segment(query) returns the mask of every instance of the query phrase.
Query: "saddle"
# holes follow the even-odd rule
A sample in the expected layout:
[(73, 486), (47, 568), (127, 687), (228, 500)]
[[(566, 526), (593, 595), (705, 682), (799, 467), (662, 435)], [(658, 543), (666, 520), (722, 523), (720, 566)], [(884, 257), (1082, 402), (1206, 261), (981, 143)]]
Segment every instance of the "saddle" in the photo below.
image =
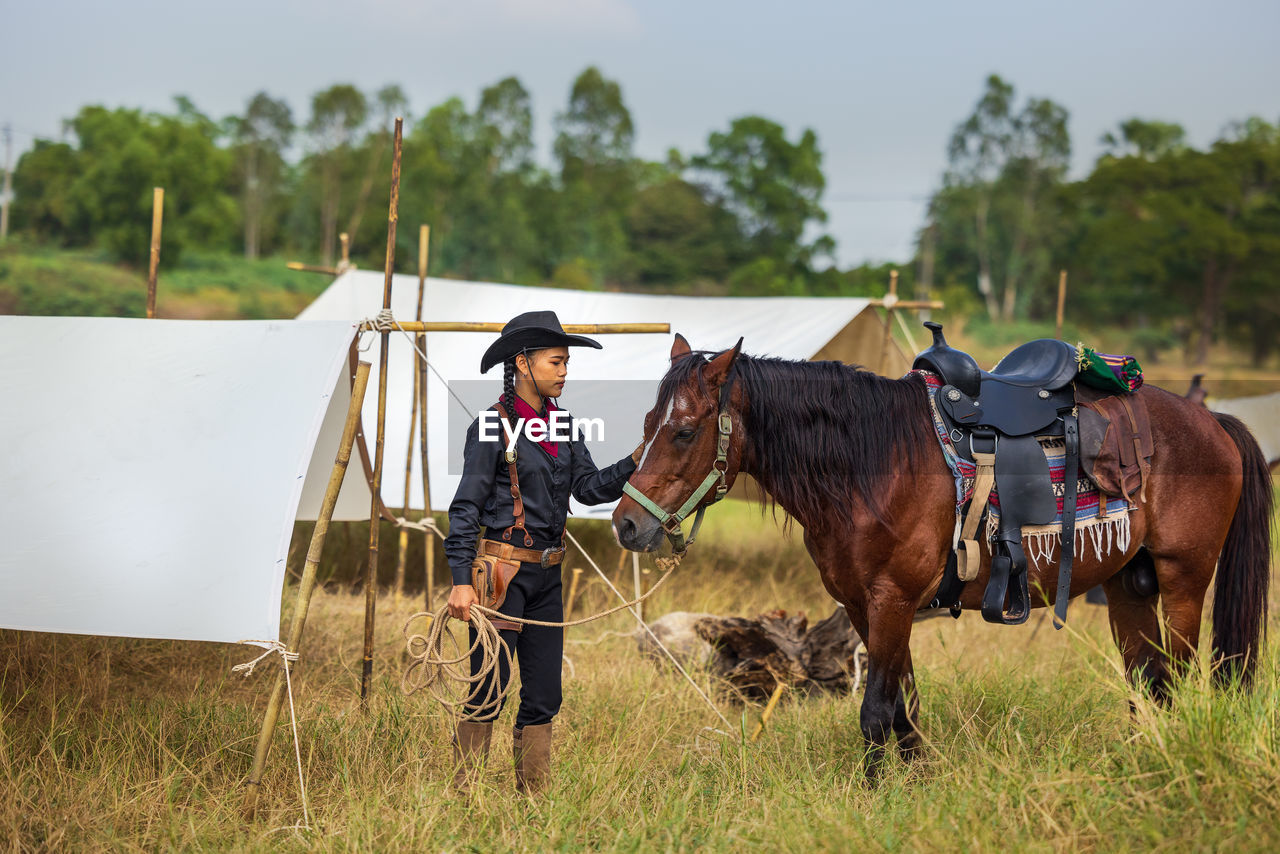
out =
[(980, 549), (975, 534), (994, 485), (1000, 499), (1000, 520), (991, 547), (990, 577), (981, 605), (986, 621), (1014, 625), (1025, 622), (1030, 612), (1026, 556), (1022, 547), (1022, 527), (1056, 522), (1057, 504), (1047, 460), (1038, 439), (1058, 436), (1065, 442), (1066, 468), (1055, 623), (1059, 629), (1065, 622), (1073, 560), (1078, 468), (1081, 451), (1075, 382), (1079, 364), (1076, 347), (1055, 339), (1038, 339), (1015, 348), (989, 372), (980, 370), (972, 357), (947, 345), (939, 323), (928, 322), (934, 343), (916, 357), (913, 367), (937, 373), (943, 384), (936, 397), (939, 412), (957, 453), (974, 464), (977, 470), (972, 500), (965, 514), (958, 547), (949, 557), (941, 585), (931, 607), (949, 606), (958, 617), (960, 592), (979, 573)]

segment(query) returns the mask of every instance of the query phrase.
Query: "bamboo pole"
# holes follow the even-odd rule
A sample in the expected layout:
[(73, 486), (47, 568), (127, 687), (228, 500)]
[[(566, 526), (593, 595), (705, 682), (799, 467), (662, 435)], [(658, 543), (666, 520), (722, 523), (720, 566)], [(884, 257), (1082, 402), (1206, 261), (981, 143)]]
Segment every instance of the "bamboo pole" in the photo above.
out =
[(873, 299), (868, 301), (869, 305), (880, 307), (893, 306), (898, 310), (939, 310), (945, 308), (945, 302), (938, 300), (901, 300)]
[(878, 372), (883, 375), (887, 370), (891, 344), (892, 321), (898, 302), (897, 294), (898, 270), (892, 270), (890, 274), (890, 280), (888, 292), (881, 302), (886, 312), (884, 320), (882, 348)]
[(321, 273), (328, 275), (337, 275), (342, 271), (332, 267), (305, 264), (300, 262), (287, 262), (286, 267), (291, 270), (305, 272)]
[(572, 569), (572, 577), (568, 593), (565, 601), (564, 616), (564, 621), (570, 621), (572, 609), (576, 599), (580, 579), (584, 571), (581, 567)]
[[(385, 427), (389, 333), (383, 330), (380, 334), (379, 391), (374, 464), (371, 482), (371, 504), (369, 538), (369, 553), (365, 576), (365, 624), (360, 697), (362, 707), (368, 709), (366, 704), (372, 673), (374, 620), (375, 613), (380, 521), (379, 505), (385, 438)], [(403, 118), (395, 118), (394, 145), (389, 205), (387, 245), (384, 272), (383, 310), (389, 310), (391, 305), (399, 192)]]
[(755, 742), (763, 732), (786, 686), (782, 681), (777, 682), (774, 690), (751, 737), (751, 742)]
[(146, 311), (146, 317), (150, 319), (156, 316), (157, 277), (160, 253), (163, 211), (164, 187), (154, 187), (153, 192), (153, 210), (150, 249), (150, 256)]
[[(342, 436), (318, 517), (311, 538), (304, 570), (293, 612), (287, 648), (291, 652), (298, 651), (311, 598), (316, 585), (317, 569), (338, 495), (348, 466), (370, 372), (370, 363), (360, 361), (357, 372)], [(277, 676), (259, 736), (243, 805), (243, 814), (247, 821), (255, 817), (261, 781), (267, 755), (281, 708), (286, 681), (283, 669)]]
[(1065, 301), (1067, 282), (1067, 272), (1064, 268), (1059, 274), (1058, 291), (1056, 322), (1056, 338), (1062, 339), (1063, 332)]
[[(411, 469), (416, 435), (415, 430), (419, 400), (418, 375), (415, 368), (413, 379), (410, 425), (404, 468), (404, 487), (401, 508), (407, 520), (410, 501), (411, 477)], [(404, 591), (406, 560), (409, 537), (408, 529), (402, 527), (399, 531), (395, 583), (395, 596), (401, 597)], [(430, 532), (426, 532), (428, 540), (432, 536)]]
[(895, 316), (901, 330), (907, 341), (912, 353), (919, 353), (922, 349), (917, 342), (914, 335), (903, 316), (901, 312), (895, 312)]
[[(423, 519), (432, 518), (432, 509), (429, 480), (428, 451), (428, 411), (427, 406), (428, 376), (426, 358), (415, 358), (417, 370), (420, 406), (419, 411), (419, 431), (420, 465), (424, 504)], [(419, 233), (419, 296), (415, 320), (421, 321), (424, 309), (426, 280), (428, 271), (430, 226), (422, 224)], [(424, 570), (426, 610), (431, 610), (434, 594), (435, 536), (428, 531), (424, 538)], [(426, 354), (426, 333), (417, 333), (416, 338), (417, 349)]]
[[(425, 378), (422, 374), (419, 355), (416, 349), (411, 355), (413, 359), (413, 393), (409, 423), (409, 435), (404, 468), (404, 485), (402, 509), (407, 519), (410, 501), (412, 464), (415, 437), (415, 428), (419, 427), (419, 402), (423, 395)], [(423, 308), (427, 262), (427, 244), (430, 226), (420, 224), (419, 237), (418, 268), (419, 285), (416, 309), (416, 320), (421, 321)], [(396, 596), (402, 596), (404, 590), (408, 537), (407, 529), (400, 530), (396, 572)], [(427, 530), (424, 541), (424, 549), (434, 549), (433, 534)], [(418, 350), (425, 352), (424, 335), (419, 332), (415, 341)], [(431, 589), (426, 592), (428, 610), (430, 606)], [(426, 471), (426, 453), (422, 457), (424, 476)], [(424, 519), (430, 511), (430, 504), (425, 504)], [(422, 404), (422, 418), (426, 415), (424, 399)], [(428, 576), (427, 587), (431, 586)]]
[[(501, 332), (506, 322), (437, 322), (397, 321), (399, 329), (409, 333), (442, 332)], [(670, 323), (618, 323), (614, 324), (563, 324), (562, 329), (570, 334), (602, 334), (625, 333), (666, 334), (670, 331)], [(362, 331), (375, 330), (375, 324), (371, 321), (365, 321), (361, 326)]]

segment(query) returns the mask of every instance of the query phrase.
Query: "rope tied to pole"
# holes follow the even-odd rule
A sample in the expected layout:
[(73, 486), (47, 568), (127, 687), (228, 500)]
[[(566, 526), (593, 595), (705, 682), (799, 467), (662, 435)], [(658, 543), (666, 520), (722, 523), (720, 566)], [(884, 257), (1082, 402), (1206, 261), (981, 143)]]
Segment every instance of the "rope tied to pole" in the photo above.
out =
[(253, 660), (232, 667), (232, 672), (242, 674), (245, 678), (250, 677), (258, 664), (272, 655), (279, 655), (285, 678), (295, 750), (295, 754), (302, 804), (305, 829), (310, 829), (309, 818), (309, 808), (300, 753), (300, 743), (291, 680), (290, 664), (299, 661), (299, 654), (295, 651), (291, 651), (280, 640), (242, 640), (241, 643), (265, 647), (264, 652)]
[(389, 333), (395, 331), (400, 328), (390, 308), (386, 308), (378, 311), (372, 320), (365, 321), (362, 325), (366, 330), (382, 333)]

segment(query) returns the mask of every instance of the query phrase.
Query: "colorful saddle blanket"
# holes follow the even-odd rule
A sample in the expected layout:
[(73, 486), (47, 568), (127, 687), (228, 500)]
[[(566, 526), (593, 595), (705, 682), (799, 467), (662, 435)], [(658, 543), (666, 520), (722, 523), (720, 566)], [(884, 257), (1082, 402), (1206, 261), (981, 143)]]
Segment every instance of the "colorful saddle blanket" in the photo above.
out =
[[(1103, 495), (1082, 469), (1076, 472), (1078, 484), (1076, 519), (1077, 554), (1084, 543), (1091, 543), (1099, 559), (1114, 547), (1127, 549), (1129, 537), (1129, 512), (1132, 508), (1128, 501)], [(1038, 439), (1049, 465), (1052, 485), (1057, 501), (1057, 514), (1055, 522), (1047, 525), (1023, 526), (1023, 538), (1029, 542), (1028, 558), (1035, 562), (1041, 560), (1047, 561), (1060, 535), (1065, 491), (1065, 445), (1062, 437), (1044, 437)], [(936, 394), (943, 384), (936, 375), (928, 371), (918, 370), (927, 387), (935, 433), (956, 483), (957, 537), (962, 510), (972, 498), (976, 469), (975, 465), (958, 454), (937, 407)], [(986, 513), (988, 534), (993, 534), (997, 529), (1000, 512), (998, 492), (993, 488)]]

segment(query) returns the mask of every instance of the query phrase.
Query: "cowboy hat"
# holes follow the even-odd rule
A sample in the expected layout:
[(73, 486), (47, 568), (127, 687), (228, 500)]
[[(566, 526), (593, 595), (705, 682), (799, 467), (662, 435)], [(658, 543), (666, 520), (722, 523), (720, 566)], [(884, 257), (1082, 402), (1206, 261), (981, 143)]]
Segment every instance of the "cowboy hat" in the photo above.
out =
[(499, 337), (485, 352), (481, 361), (481, 372), (485, 373), (494, 365), (507, 360), (526, 350), (563, 346), (589, 346), (602, 350), (602, 345), (591, 338), (565, 333), (554, 310), (525, 312), (511, 319), (504, 327)]

